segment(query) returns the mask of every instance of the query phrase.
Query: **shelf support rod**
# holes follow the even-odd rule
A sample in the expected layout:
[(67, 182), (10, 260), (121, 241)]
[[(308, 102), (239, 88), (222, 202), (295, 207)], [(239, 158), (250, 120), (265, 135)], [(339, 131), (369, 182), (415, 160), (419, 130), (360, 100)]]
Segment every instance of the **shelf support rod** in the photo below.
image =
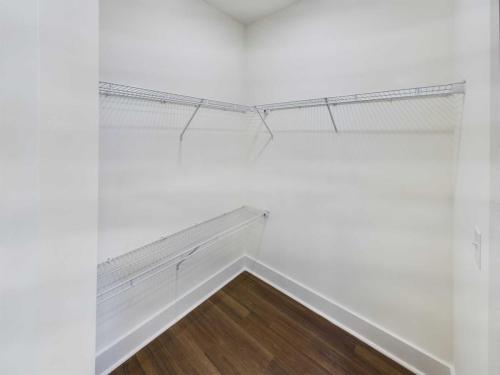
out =
[(330, 105), (328, 99), (328, 98), (323, 99), (325, 100), (326, 106), (328, 110), (329, 114), (333, 127), (335, 131), (335, 133), (338, 133), (338, 129), (335, 122), (332, 111), (331, 110)]
[(259, 109), (256, 107), (254, 107), (262, 122), (265, 126), (267, 130), (270, 135), (271, 139), (274, 139), (274, 135), (267, 123), (264, 117), (261, 113)]
[(180, 142), (184, 141), (183, 140), (184, 135), (188, 129), (192, 122), (196, 116), (201, 107), (204, 102), (204, 99), (202, 99), (195, 109), (187, 123), (183, 129), (183, 130), (180, 136)]

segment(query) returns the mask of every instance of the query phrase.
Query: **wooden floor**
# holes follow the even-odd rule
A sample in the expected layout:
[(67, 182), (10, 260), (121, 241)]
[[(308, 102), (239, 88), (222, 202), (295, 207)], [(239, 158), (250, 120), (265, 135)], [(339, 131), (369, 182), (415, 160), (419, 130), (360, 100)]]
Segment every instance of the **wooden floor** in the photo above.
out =
[(225, 287), (148, 345), (112, 373), (113, 375), (216, 374), (242, 374), (246, 375), (261, 374), (301, 374), (407, 374), (411, 373), (313, 312), (248, 273), (243, 273)]

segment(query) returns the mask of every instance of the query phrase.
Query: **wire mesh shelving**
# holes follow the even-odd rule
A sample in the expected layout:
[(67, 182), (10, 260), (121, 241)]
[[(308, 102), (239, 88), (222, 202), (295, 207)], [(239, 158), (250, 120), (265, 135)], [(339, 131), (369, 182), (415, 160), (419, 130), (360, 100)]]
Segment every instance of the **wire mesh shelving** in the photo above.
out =
[(252, 107), (237, 104), (214, 100), (181, 95), (154, 90), (119, 84), (115, 83), (101, 81), (99, 84), (99, 93), (102, 95), (115, 96), (139, 99), (139, 100), (154, 101), (164, 103), (169, 103), (194, 107), (213, 109), (234, 112), (245, 113), (255, 111)]
[[(407, 117), (404, 121), (417, 122), (419, 118), (423, 118), (427, 129), (429, 122), (433, 121), (437, 123), (442, 122), (440, 117), (447, 116), (446, 122), (455, 124), (458, 117), (450, 116), (448, 112), (454, 111), (453, 102), (449, 99), (465, 94), (466, 83), (464, 82), (375, 92), (274, 103), (254, 106), (243, 105), (164, 92), (107, 82), (100, 82), (99, 90), (101, 95), (107, 97), (116, 97), (137, 100), (142, 103), (151, 102), (193, 107), (193, 111), (188, 114), (180, 127), (180, 141), (182, 142), (188, 129), (192, 128), (193, 121), (200, 116), (201, 109), (230, 112), (236, 115), (250, 116), (256, 119), (264, 131), (269, 134), (271, 140), (274, 139), (274, 132), (279, 129), (280, 125), (276, 123), (276, 118), (269, 119), (270, 114), (278, 111), (308, 109), (318, 108), (328, 114), (329, 128), (335, 133), (350, 132), (359, 128), (365, 131), (371, 131), (368, 127), (355, 125), (351, 126), (346, 121), (347, 117), (358, 118), (367, 117), (367, 110), (382, 112), (375, 116), (379, 121), (388, 122), (393, 121), (397, 117)], [(393, 116), (390, 109), (383, 107), (372, 107), (378, 105), (383, 106), (387, 103), (398, 103), (401, 108), (392, 108)], [(408, 103), (419, 102), (423, 105), (420, 110), (418, 106), (404, 105)], [(401, 127), (389, 125), (385, 127), (390, 130)], [(441, 102), (431, 103), (425, 100), (442, 100)], [(439, 130), (444, 126), (438, 125)], [(374, 131), (381, 130), (375, 127)], [(386, 119), (381, 118), (382, 114)]]
[(263, 220), (268, 216), (269, 212), (245, 206), (166, 237), (121, 256), (109, 260), (98, 265), (97, 292), (97, 302), (98, 306), (132, 288), (140, 283), (150, 279), (164, 270), (173, 267), (179, 268), (184, 262), (200, 250), (207, 247), (236, 232), (242, 231), (256, 221)]
[(345, 104), (365, 103), (369, 102), (388, 101), (411, 99), (426, 97), (446, 96), (465, 93), (465, 82), (451, 84), (401, 89), (349, 95), (332, 97), (320, 98), (267, 104), (255, 106), (256, 109), (267, 112), (290, 109), (316, 107)]

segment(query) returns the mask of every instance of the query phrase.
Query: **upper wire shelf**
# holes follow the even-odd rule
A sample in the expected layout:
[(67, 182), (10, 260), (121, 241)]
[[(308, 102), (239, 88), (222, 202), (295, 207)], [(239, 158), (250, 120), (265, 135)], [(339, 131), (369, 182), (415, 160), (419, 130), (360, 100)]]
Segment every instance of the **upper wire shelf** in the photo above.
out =
[(111, 259), (98, 265), (97, 288), (97, 303), (100, 304), (130, 288), (140, 282), (147, 280), (167, 268), (174, 266), (178, 267), (187, 259), (201, 249), (231, 234), (243, 229), (258, 220), (267, 217), (269, 212), (245, 206), (171, 235), (116, 258)]
[(331, 97), (294, 101), (274, 103), (255, 106), (257, 110), (268, 112), (280, 110), (306, 108), (322, 106), (374, 102), (400, 100), (429, 97), (446, 96), (465, 93), (465, 82), (449, 84), (402, 89), (383, 91), (368, 93), (347, 95), (343, 96)]
[(446, 96), (465, 93), (465, 82), (454, 83), (450, 84), (420, 87), (358, 94), (284, 102), (253, 106), (249, 106), (231, 103), (176, 94), (101, 81), (99, 85), (99, 91), (102, 95), (126, 97), (159, 102), (230, 111), (243, 113), (261, 111), (269, 111), (331, 105), (361, 103), (379, 101), (386, 101), (439, 96)]
[(383, 91), (368, 93), (294, 101), (276, 103), (253, 106), (249, 106), (187, 96), (107, 82), (100, 82), (99, 89), (100, 94), (106, 96), (115, 96), (162, 103), (168, 103), (194, 107), (193, 111), (180, 134), (180, 141), (182, 142), (186, 133), (201, 108), (234, 112), (244, 114), (250, 113), (257, 114), (260, 122), (264, 125), (271, 139), (275, 138), (267, 117), (273, 111), (320, 107), (326, 108), (332, 126), (335, 133), (344, 131), (343, 127), (339, 127), (338, 120), (332, 108), (339, 105), (398, 101), (414, 99), (448, 97), (465, 93), (465, 82), (453, 83), (449, 84)]
[(119, 84), (101, 81), (99, 84), (99, 91), (101, 95), (125, 97), (164, 103), (169, 103), (188, 106), (227, 111), (243, 113), (253, 112), (254, 108), (243, 105), (214, 100), (198, 98), (189, 96), (175, 94), (154, 90), (141, 88)]

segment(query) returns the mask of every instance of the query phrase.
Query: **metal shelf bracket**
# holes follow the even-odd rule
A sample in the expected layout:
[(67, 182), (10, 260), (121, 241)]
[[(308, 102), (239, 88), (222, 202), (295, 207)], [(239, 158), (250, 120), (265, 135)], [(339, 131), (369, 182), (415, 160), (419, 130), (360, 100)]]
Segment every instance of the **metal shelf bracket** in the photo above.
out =
[(203, 104), (205, 100), (203, 98), (198, 105), (197, 105), (190, 118), (183, 129), (180, 135), (180, 142), (182, 142), (185, 134), (192, 122), (196, 116), (198, 112)]
[(268, 113), (267, 111), (264, 111), (264, 116), (256, 106), (255, 109), (255, 110), (259, 116), (262, 122), (265, 126), (269, 134), (271, 139), (274, 139), (274, 135), (267, 123), (266, 120)]
[(331, 110), (330, 105), (328, 99), (329, 98), (325, 98), (326, 108), (327, 106), (328, 111), (333, 127), (335, 131), (335, 133), (338, 133), (338, 129), (335, 122), (333, 114)]

